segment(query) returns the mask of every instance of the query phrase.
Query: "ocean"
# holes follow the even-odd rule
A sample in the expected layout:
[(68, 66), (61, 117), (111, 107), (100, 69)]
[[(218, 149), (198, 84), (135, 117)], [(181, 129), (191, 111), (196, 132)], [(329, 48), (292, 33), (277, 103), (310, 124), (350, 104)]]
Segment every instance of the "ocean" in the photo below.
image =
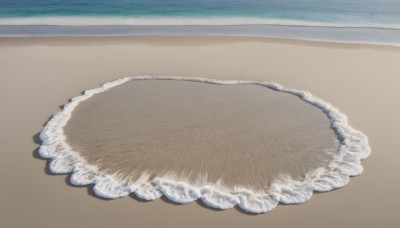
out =
[(398, 45), (400, 41), (400, 0), (338, 0), (334, 1), (322, 0), (172, 0), (165, 1), (155, 0), (71, 0), (67, 1), (55, 0), (0, 0), (0, 36), (84, 36), (91, 35), (98, 36), (121, 35), (242, 35), (342, 42), (392, 44)]

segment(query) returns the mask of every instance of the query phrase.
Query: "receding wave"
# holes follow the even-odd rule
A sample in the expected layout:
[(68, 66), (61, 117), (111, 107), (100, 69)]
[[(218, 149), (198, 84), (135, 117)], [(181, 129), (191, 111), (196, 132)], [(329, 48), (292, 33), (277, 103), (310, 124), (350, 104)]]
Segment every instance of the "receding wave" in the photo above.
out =
[[(64, 106), (63, 110), (55, 114), (45, 126), (40, 135), (43, 142), (39, 150), (40, 155), (51, 160), (49, 167), (52, 172), (61, 174), (72, 173), (70, 180), (74, 185), (86, 185), (93, 184), (93, 190), (99, 196), (112, 199), (133, 194), (145, 200), (154, 200), (163, 196), (174, 202), (184, 204), (200, 199), (208, 206), (220, 209), (227, 209), (237, 206), (251, 213), (261, 213), (266, 212), (276, 207), (279, 202), (286, 204), (296, 204), (305, 202), (311, 197), (314, 191), (323, 192), (342, 187), (348, 183), (350, 176), (358, 175), (362, 172), (361, 159), (367, 158), (370, 153), (370, 149), (367, 137), (362, 133), (350, 127), (345, 116), (329, 104), (312, 96), (310, 93), (287, 88), (274, 83), (251, 81), (224, 81), (197, 77), (193, 78), (173, 76), (139, 76), (135, 77), (128, 77), (107, 83), (98, 88), (85, 91), (83, 95), (74, 98)], [(155, 80), (172, 80), (196, 82), (202, 82), (220, 85), (255, 85), (292, 95), (320, 110), (326, 116), (331, 129), (335, 132), (338, 142), (335, 152), (330, 153), (329, 161), (321, 167), (313, 168), (300, 177), (295, 178), (290, 175), (280, 175), (274, 179), (265, 191), (241, 185), (225, 185), (219, 181), (208, 182), (207, 176), (198, 177), (196, 183), (173, 172), (156, 175), (150, 172), (140, 172), (132, 182), (123, 177), (121, 172), (112, 172), (99, 166), (77, 147), (71, 145), (68, 136), (67, 122), (73, 121), (74, 116), (73, 111), (79, 109), (78, 105), (83, 101), (86, 106), (89, 98), (101, 93), (130, 81)], [(171, 126), (155, 116), (151, 116), (158, 124)], [(138, 106), (144, 108), (150, 104), (146, 102)], [(154, 135), (158, 138), (165, 137), (165, 132), (160, 135)], [(122, 140), (111, 133), (118, 142)], [(147, 138), (140, 138), (141, 142), (145, 142)], [(94, 106), (101, 107), (101, 101)], [(187, 97), (187, 101), (192, 102), (191, 97)], [(115, 97), (108, 101), (116, 102)], [(247, 138), (256, 141), (252, 136)], [(178, 103), (173, 109), (180, 107)], [(241, 106), (235, 106), (239, 111)], [(306, 135), (300, 134), (301, 139)], [(157, 129), (162, 129), (157, 125)], [(171, 133), (176, 135), (176, 131)], [(245, 132), (240, 134), (249, 134)], [(101, 140), (100, 144), (105, 141)], [(192, 125), (196, 127), (202, 126)]]
[(400, 30), (400, 24), (363, 23), (347, 23), (307, 21), (274, 19), (264, 18), (240, 17), (209, 17), (205, 18), (183, 17), (107, 17), (22, 17), (20, 18), (0, 18), (0, 25), (45, 25), (68, 26), (80, 26), (113, 25), (142, 25), (146, 26), (159, 25), (237, 25), (272, 25), (293, 26), (316, 27), (350, 28), (370, 28), (393, 29)]

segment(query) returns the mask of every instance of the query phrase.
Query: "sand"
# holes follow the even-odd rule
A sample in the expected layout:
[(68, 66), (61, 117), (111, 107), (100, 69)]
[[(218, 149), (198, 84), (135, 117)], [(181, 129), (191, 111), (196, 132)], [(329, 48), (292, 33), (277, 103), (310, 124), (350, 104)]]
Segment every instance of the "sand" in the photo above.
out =
[[(400, 93), (398, 89), (400, 70), (400, 48), (363, 45), (347, 45), (254, 38), (192, 38), (188, 37), (174, 38), (143, 38), (88, 38), (0, 39), (0, 95), (2, 99), (1, 118), (1, 154), (0, 227), (107, 227), (129, 227), (133, 226), (160, 227), (204, 226), (249, 227), (269, 226), (290, 227), (336, 227), (340, 226), (385, 227), (399, 227), (398, 207), (400, 200), (397, 196), (400, 186), (397, 180), (399, 171), (398, 136), (400, 109), (397, 104)], [(362, 175), (351, 179), (350, 184), (341, 189), (327, 193), (317, 194), (309, 201), (303, 205), (279, 206), (268, 213), (255, 216), (250, 216), (238, 210), (216, 211), (205, 208), (199, 203), (176, 205), (160, 200), (144, 202), (128, 197), (115, 200), (102, 200), (92, 196), (86, 187), (70, 187), (65, 175), (46, 175), (45, 160), (38, 159), (37, 152), (39, 142), (37, 136), (46, 120), (71, 98), (86, 89), (96, 87), (102, 83), (125, 76), (151, 74), (198, 76), (223, 79), (251, 79), (263, 81), (275, 81), (286, 86), (302, 90), (306, 90), (336, 106), (349, 117), (349, 123), (369, 136), (373, 154), (363, 163), (365, 170)]]

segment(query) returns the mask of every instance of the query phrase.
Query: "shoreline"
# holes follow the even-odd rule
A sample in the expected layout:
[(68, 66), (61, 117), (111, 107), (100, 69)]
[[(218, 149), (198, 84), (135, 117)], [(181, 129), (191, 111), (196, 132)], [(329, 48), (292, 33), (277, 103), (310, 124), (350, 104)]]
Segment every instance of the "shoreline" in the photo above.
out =
[[(0, 215), (0, 225), (6, 227), (67, 227), (75, 226), (96, 227), (126, 226), (159, 227), (203, 227), (207, 226), (246, 227), (270, 226), (275, 227), (344, 227), (348, 226), (357, 227), (397, 227), (400, 222), (397, 212), (400, 199), (394, 198), (400, 188), (400, 184), (396, 181), (399, 170), (398, 136), (400, 107), (396, 106), (400, 93), (398, 89), (400, 70), (400, 50), (396, 47), (316, 43), (253, 38), (201, 37), (138, 37), (116, 38), (0, 38), (0, 61), (1, 85), (0, 96), (4, 98), (0, 115), (2, 155), (0, 166), (2, 181)], [(237, 210), (218, 211), (205, 209), (200, 202), (179, 206), (160, 200), (145, 202), (129, 197), (113, 200), (103, 200), (93, 197), (87, 187), (70, 187), (65, 175), (47, 175), (48, 167), (45, 160), (38, 159), (38, 148), (41, 143), (37, 136), (50, 116), (60, 110), (60, 106), (87, 89), (99, 87), (103, 83), (124, 77), (144, 74), (198, 76), (223, 80), (251, 80), (277, 82), (288, 87), (307, 91), (339, 108), (348, 118), (350, 124), (367, 135), (373, 151), (370, 157), (361, 163), (365, 169), (362, 175), (352, 178), (348, 185), (335, 191), (315, 195), (306, 203), (299, 205), (278, 206), (268, 213), (256, 216), (250, 216)]]
[(134, 42), (140, 42), (141, 44), (154, 45), (169, 43), (169, 45), (181, 46), (185, 46), (218, 45), (228, 42), (233, 43), (254, 42), (268, 44), (281, 44), (295, 46), (306, 46), (316, 48), (343, 49), (357, 50), (364, 49), (372, 49), (397, 52), (400, 51), (400, 46), (385, 44), (351, 43), (342, 43), (326, 41), (320, 41), (296, 39), (263, 37), (239, 36), (210, 36), (206, 35), (202, 36), (150, 36), (145, 35), (141, 36), (90, 36), (48, 37), (0, 37), (0, 47), (27, 46), (35, 45), (52, 46), (83, 46), (110, 45), (127, 45)]
[(346, 44), (366, 44), (386, 46), (400, 46), (400, 42), (398, 38), (400, 35), (400, 29), (374, 28), (346, 27), (329, 27), (307, 26), (267, 25), (147, 25), (110, 25), (88, 26), (69, 26), (47, 25), (0, 25), (0, 38), (43, 37), (61, 37), (65, 38), (76, 37), (156, 37), (242, 37), (295, 40), (304, 41), (333, 43)]

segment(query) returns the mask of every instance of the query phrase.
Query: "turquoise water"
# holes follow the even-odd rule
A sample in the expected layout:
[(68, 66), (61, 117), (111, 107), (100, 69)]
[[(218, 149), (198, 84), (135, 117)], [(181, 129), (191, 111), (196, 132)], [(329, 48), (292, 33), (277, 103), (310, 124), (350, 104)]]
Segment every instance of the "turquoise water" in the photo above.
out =
[[(376, 26), (390, 24), (400, 25), (400, 0), (275, 0), (156, 0), (39, 0), (0, 0), (0, 17), (3, 21), (8, 18), (9, 24), (18, 21), (9, 19), (35, 18), (39, 25), (38, 18), (51, 19), (51, 24), (57, 24), (57, 19), (80, 18), (103, 19), (102, 24), (107, 24), (106, 20), (112, 18), (108, 24), (140, 24), (140, 21), (124, 22), (124, 19), (133, 18), (149, 19), (166, 18), (183, 19), (179, 22), (184, 23), (184, 19), (212, 18), (214, 23), (218, 23), (217, 19), (229, 19), (246, 18), (249, 25), (253, 23), (251, 19), (264, 19), (264, 23), (268, 23), (267, 19), (274, 21), (278, 20), (283, 24), (285, 20), (305, 22), (326, 22), (338, 24), (354, 24), (367, 26), (372, 24)], [(70, 22), (72, 24), (79, 26), (79, 22)], [(96, 25), (96, 20), (91, 20), (91, 24)], [(158, 24), (155, 19), (152, 24)], [(41, 24), (46, 24), (42, 19)], [(159, 24), (164, 24), (160, 19)], [(243, 20), (239, 23), (247, 23)]]
[[(0, 36), (56, 36), (131, 35), (242, 35), (344, 42), (400, 44), (400, 0), (167, 0), (17, 0), (0, 0)], [(181, 26), (183, 25), (197, 25), (195, 26)]]

